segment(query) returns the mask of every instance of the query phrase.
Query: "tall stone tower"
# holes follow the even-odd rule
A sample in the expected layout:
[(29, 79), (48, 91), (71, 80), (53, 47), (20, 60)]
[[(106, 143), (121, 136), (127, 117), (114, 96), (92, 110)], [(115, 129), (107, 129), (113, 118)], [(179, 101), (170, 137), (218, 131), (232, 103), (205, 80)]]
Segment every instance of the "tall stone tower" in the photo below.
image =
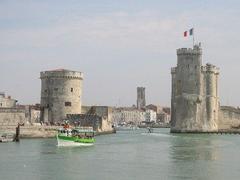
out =
[(56, 69), (58, 70), (45, 71), (40, 73), (41, 85), (41, 115), (40, 119), (44, 122), (51, 122), (51, 123), (63, 121), (66, 117), (67, 114), (81, 114), (81, 104), (82, 86), (83, 74), (80, 72), (73, 71), (62, 69)]
[(145, 93), (145, 87), (137, 87), (137, 108), (140, 109), (146, 106)]
[(218, 81), (219, 69), (211, 64), (207, 64), (206, 66), (202, 66), (202, 50), (199, 43), (199, 45), (195, 45), (193, 49), (182, 48), (177, 50), (177, 67), (172, 68), (171, 72), (172, 76), (172, 90), (171, 107), (172, 111), (171, 120), (171, 132), (200, 132), (217, 131), (218, 127), (217, 125), (219, 108), (218, 87)]

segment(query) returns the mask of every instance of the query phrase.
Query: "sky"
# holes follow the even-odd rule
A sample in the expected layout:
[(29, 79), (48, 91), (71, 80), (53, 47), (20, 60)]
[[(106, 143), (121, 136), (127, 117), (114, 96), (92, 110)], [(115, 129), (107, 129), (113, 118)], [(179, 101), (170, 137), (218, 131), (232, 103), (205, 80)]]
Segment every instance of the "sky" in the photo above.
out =
[(240, 0), (167, 0), (83, 0), (0, 0), (0, 90), (18, 100), (20, 104), (34, 104), (40, 102), (40, 96), (41, 82), (39, 78), (41, 71), (61, 68), (84, 72), (83, 91), (83, 105), (131, 106), (136, 103), (136, 86), (146, 86), (146, 98), (147, 104), (156, 104), (164, 106), (170, 106), (171, 96), (171, 68), (177, 65), (176, 48), (192, 47), (192, 38), (183, 38), (183, 32), (194, 27), (195, 41), (201, 42), (203, 50), (203, 64), (210, 62), (220, 68), (219, 90), (221, 105), (227, 105), (240, 106), (240, 82), (238, 84), (240, 64), (240, 35)]

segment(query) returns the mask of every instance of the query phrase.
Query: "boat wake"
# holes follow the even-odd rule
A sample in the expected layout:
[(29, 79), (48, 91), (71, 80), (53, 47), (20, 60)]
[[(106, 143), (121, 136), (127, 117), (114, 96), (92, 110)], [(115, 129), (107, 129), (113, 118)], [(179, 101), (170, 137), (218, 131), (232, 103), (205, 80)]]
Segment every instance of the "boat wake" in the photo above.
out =
[(162, 137), (174, 137), (176, 136), (166, 134), (158, 133), (141, 133), (141, 135), (151, 136)]

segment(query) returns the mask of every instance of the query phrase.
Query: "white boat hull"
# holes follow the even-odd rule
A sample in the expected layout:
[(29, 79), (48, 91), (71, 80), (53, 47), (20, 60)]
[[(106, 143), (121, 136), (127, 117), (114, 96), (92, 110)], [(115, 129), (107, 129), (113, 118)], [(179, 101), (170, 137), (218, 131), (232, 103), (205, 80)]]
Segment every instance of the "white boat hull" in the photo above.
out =
[(12, 139), (0, 139), (0, 142), (4, 142), (2, 143), (7, 142), (12, 142), (14, 140)]
[(74, 147), (79, 146), (86, 146), (84, 147), (88, 146), (92, 146), (94, 144), (92, 143), (82, 143), (66, 140), (64, 140), (57, 138), (57, 146), (62, 147), (68, 147), (69, 146), (73, 147), (76, 146)]

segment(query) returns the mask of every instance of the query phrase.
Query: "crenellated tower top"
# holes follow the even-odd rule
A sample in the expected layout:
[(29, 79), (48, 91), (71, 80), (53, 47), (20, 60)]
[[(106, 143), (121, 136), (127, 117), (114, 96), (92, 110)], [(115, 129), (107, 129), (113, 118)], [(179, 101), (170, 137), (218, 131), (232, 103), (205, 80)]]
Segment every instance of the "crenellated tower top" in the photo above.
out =
[(194, 47), (192, 48), (183, 48), (177, 49), (177, 55), (202, 55), (202, 50), (200, 42), (198, 45), (194, 45)]
[(51, 78), (59, 78), (74, 79), (83, 79), (83, 74), (82, 72), (74, 71), (63, 69), (55, 69), (57, 70), (44, 71), (40, 73), (40, 79)]

